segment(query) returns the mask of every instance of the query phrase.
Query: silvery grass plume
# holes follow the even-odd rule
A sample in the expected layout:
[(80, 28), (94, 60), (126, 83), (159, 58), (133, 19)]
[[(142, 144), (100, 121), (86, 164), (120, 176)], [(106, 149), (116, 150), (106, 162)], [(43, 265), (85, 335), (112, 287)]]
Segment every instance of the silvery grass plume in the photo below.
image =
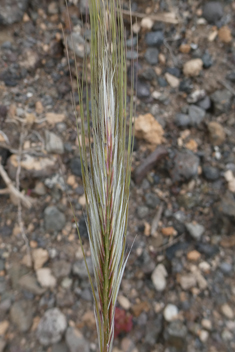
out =
[[(123, 19), (119, 0), (89, 0), (91, 35), (90, 62), (90, 91), (86, 85), (86, 103), (83, 103), (83, 83), (77, 85), (80, 98), (81, 132), (79, 143), (80, 156), (82, 161), (82, 172), (86, 202), (87, 224), (95, 282), (93, 282), (90, 273), (88, 273), (95, 302), (95, 312), (100, 352), (111, 352), (114, 334), (114, 318), (116, 301), (127, 258), (125, 252), (127, 225), (133, 139), (132, 114), (132, 97), (130, 104), (130, 114), (127, 118), (127, 111), (126, 92), (127, 88), (126, 73), (126, 57)], [(83, 72), (83, 82), (88, 77), (86, 57)], [(91, 113), (90, 111), (89, 96), (91, 103)]]

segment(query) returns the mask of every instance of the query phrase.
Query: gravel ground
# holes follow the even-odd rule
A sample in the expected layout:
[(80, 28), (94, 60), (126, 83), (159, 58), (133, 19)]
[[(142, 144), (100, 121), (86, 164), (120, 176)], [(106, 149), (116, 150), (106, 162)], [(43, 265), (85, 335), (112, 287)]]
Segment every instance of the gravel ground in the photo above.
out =
[[(129, 17), (124, 15), (127, 32), (127, 60), (133, 60), (137, 84), (135, 88), (136, 124), (128, 235), (128, 248), (134, 242), (120, 290), (115, 321), (114, 352), (198, 352), (222, 352), (235, 350), (235, 264), (234, 256), (235, 240), (235, 65), (235, 3), (229, 0), (216, 2), (160, 0), (131, 2), (137, 20), (133, 27), (134, 36), (131, 41)], [(5, 0), (0, 3), (0, 153), (2, 166), (15, 187), (31, 200), (32, 207), (19, 206), (16, 195), (3, 194), (7, 184), (1, 171), (0, 181), (0, 352), (97, 352), (97, 339), (91, 292), (83, 260), (70, 203), (74, 206), (89, 265), (91, 261), (84, 215), (85, 198), (81, 178), (81, 166), (76, 138), (75, 119), (71, 102), (71, 86), (61, 27), (62, 22), (71, 50), (68, 15), (62, 1), (30, 0)], [(83, 26), (87, 9), (87, 0), (69, 2), (69, 9), (79, 75), (81, 70), (85, 47), (89, 48), (90, 29)], [(74, 86), (75, 62), (70, 59)], [(79, 98), (75, 95), (76, 108), (79, 115)]]

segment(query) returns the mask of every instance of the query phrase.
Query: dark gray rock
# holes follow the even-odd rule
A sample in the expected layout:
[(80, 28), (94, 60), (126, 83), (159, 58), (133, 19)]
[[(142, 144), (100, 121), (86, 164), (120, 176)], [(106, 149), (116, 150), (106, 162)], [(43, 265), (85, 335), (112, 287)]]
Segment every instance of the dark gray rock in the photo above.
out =
[(159, 47), (163, 44), (164, 40), (164, 35), (162, 31), (151, 31), (153, 32), (148, 32), (145, 37), (146, 44), (149, 46), (158, 47)]
[(179, 78), (181, 73), (180, 71), (181, 70), (176, 67), (169, 67), (166, 69), (166, 73), (167, 72), (176, 77)]
[(171, 175), (172, 179), (174, 182), (182, 180), (189, 180), (194, 177), (198, 174), (199, 158), (191, 152), (187, 151), (183, 152), (177, 152), (177, 153), (174, 160), (174, 167), (172, 171), (171, 170)]
[(210, 68), (213, 64), (213, 61), (211, 56), (209, 52), (206, 50), (204, 54), (203, 54), (201, 58), (203, 62), (203, 67), (206, 69)]
[(57, 308), (53, 308), (46, 311), (40, 321), (38, 325), (37, 332), (37, 337), (41, 345), (46, 346), (57, 343), (61, 340), (62, 336), (66, 329), (67, 325), (67, 323), (65, 315)]
[(146, 80), (150, 81), (155, 80), (157, 76), (154, 69), (150, 67), (148, 68), (141, 73), (140, 77)]
[(158, 49), (154, 48), (148, 48), (145, 53), (145, 58), (148, 63), (152, 65), (156, 65), (158, 62), (158, 57), (159, 53)]
[(65, 215), (60, 211), (59, 211), (57, 207), (53, 206), (48, 206), (44, 211), (44, 225), (46, 230), (49, 231), (58, 231), (62, 230), (65, 225), (66, 221)]
[[(80, 278), (82, 279), (86, 279), (88, 276), (87, 270), (86, 268), (85, 261), (83, 260), (79, 261), (76, 261), (73, 265), (72, 270), (74, 275), (76, 275)], [(89, 272), (92, 276), (93, 270), (92, 261), (91, 257), (88, 257), (86, 260)]]
[(131, 38), (127, 40), (126, 41), (126, 46), (129, 47), (135, 47), (137, 45), (138, 41), (138, 37), (137, 36), (132, 38)]
[(68, 347), (70, 352), (89, 352), (89, 344), (84, 338), (80, 331), (72, 327), (68, 327), (65, 338), (66, 339), (66, 343)]
[(186, 343), (187, 329), (183, 322), (179, 321), (175, 321), (171, 323), (165, 328), (164, 334), (164, 338), (166, 342), (170, 345), (175, 347), (177, 350), (181, 350), (185, 348)]
[(0, 277), (0, 294), (3, 294), (6, 290), (6, 283), (5, 278), (1, 277), (3, 278)]
[(24, 14), (27, 9), (29, 2), (29, 0), (1, 0), (0, 5), (0, 25), (11, 25), (14, 23), (21, 21)]
[(230, 263), (226, 262), (221, 262), (219, 266), (221, 270), (224, 274), (229, 275), (232, 271), (232, 265)]
[(229, 91), (225, 89), (221, 90), (218, 90), (214, 92), (211, 96), (211, 99), (213, 103), (216, 116), (221, 114), (229, 111), (231, 107), (232, 99), (232, 93)]
[(188, 232), (192, 238), (198, 241), (200, 240), (205, 230), (204, 226), (201, 225), (196, 223), (189, 223), (185, 224), (186, 227)]
[(160, 76), (158, 76), (157, 79), (158, 84), (160, 87), (164, 87), (163, 88), (168, 86), (168, 83), (164, 77)]
[(206, 114), (204, 110), (199, 107), (195, 105), (190, 105), (189, 108), (189, 115), (191, 122), (190, 121), (191, 126), (198, 126), (204, 119)]
[(226, 79), (230, 80), (232, 83), (235, 83), (235, 71), (231, 71), (233, 72), (228, 73), (226, 77)]
[(197, 104), (201, 109), (205, 110), (205, 111), (210, 109), (211, 107), (211, 101), (209, 97), (207, 95), (206, 97), (198, 101)]
[(143, 80), (138, 79), (137, 84), (136, 91), (137, 97), (141, 99), (148, 98), (150, 97), (150, 87), (148, 83)]
[(210, 2), (205, 3), (203, 7), (203, 12), (202, 16), (206, 19), (208, 23), (215, 24), (222, 18), (223, 14), (223, 10), (222, 6), (220, 2), (212, 1), (208, 1)]
[(208, 257), (212, 257), (216, 254), (219, 253), (219, 247), (215, 245), (212, 245), (208, 243), (199, 243), (196, 245), (196, 249), (201, 253), (204, 254)]
[(66, 344), (67, 343), (62, 342), (60, 343), (54, 344), (52, 347), (52, 348), (51, 352), (69, 352), (69, 350)]
[(71, 159), (70, 164), (71, 172), (75, 175), (79, 177), (82, 177), (82, 168), (81, 161), (79, 157), (74, 157), (76, 158)]
[(175, 116), (175, 122), (177, 126), (182, 127), (186, 127), (191, 125), (191, 120), (189, 116), (189, 115), (178, 113)]
[(7, 298), (6, 296), (6, 298), (1, 300), (0, 305), (0, 316), (3, 317), (3, 315), (7, 313), (10, 309), (12, 301), (11, 298)]
[(89, 1), (87, 0), (80, 0), (80, 7), (79, 5), (80, 13), (83, 15), (88, 15), (89, 13)]
[(208, 165), (204, 165), (203, 168), (203, 173), (206, 179), (210, 181), (214, 181), (218, 179), (220, 175), (219, 170), (216, 168), (212, 166)]
[(10, 312), (11, 320), (17, 327), (20, 332), (27, 332), (30, 328), (32, 324), (33, 320), (33, 305), (31, 301), (22, 300), (14, 303), (11, 308)]
[(29, 292), (33, 294), (34, 295), (42, 295), (45, 291), (45, 289), (40, 287), (34, 275), (29, 273), (30, 274), (23, 275), (19, 280), (19, 282), (18, 282), (21, 289)]
[(235, 200), (233, 194), (232, 194), (229, 192), (227, 192), (223, 198), (222, 196), (222, 198), (218, 205), (218, 208), (217, 208), (220, 214), (221, 215), (226, 217), (232, 221), (233, 222), (235, 222)]
[(159, 205), (160, 205), (161, 202), (159, 198), (156, 194), (152, 193), (147, 193), (145, 196), (146, 205), (151, 208), (154, 209)]
[(180, 82), (179, 87), (179, 91), (180, 91), (184, 92), (188, 94), (191, 93), (191, 92), (193, 88), (193, 84), (191, 80), (189, 79), (184, 79)]

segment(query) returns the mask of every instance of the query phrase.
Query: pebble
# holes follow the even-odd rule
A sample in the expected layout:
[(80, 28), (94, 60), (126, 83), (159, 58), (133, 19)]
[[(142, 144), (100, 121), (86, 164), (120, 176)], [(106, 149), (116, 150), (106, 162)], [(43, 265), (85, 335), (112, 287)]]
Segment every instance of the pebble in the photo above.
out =
[(69, 352), (69, 350), (66, 344), (67, 343), (62, 342), (61, 343), (57, 343), (52, 346), (52, 348), (51, 352)]
[(180, 276), (180, 284), (183, 290), (188, 290), (194, 287), (196, 287), (197, 283), (195, 276), (191, 274), (186, 274), (188, 275), (184, 275)]
[(56, 278), (52, 275), (51, 270), (50, 268), (41, 268), (36, 271), (37, 279), (41, 286), (47, 288), (54, 288), (56, 285)]
[(65, 315), (57, 308), (53, 308), (46, 311), (43, 316), (39, 322), (37, 329), (37, 337), (41, 345), (46, 346), (57, 343), (61, 340), (62, 336), (66, 329), (67, 325), (67, 323)]
[(89, 345), (87, 341), (84, 338), (81, 332), (77, 329), (72, 327), (68, 327), (65, 337), (67, 346), (68, 346), (70, 352), (89, 352)]
[(131, 306), (131, 304), (129, 300), (124, 296), (123, 295), (119, 295), (118, 297), (118, 301), (122, 308), (126, 309), (124, 310), (129, 310)]
[[(73, 264), (72, 271), (75, 275), (79, 276), (79, 278), (83, 279), (87, 279), (88, 275), (86, 267), (85, 262), (83, 259), (82, 261), (78, 261)], [(92, 261), (90, 257), (89, 256), (86, 260), (89, 272), (90, 272), (91, 275), (93, 271)]]
[(218, 246), (209, 244), (210, 243), (197, 243), (196, 247), (199, 252), (204, 254), (208, 257), (212, 257), (219, 252), (219, 250)]
[(148, 17), (144, 17), (141, 21), (141, 27), (149, 30), (152, 28), (154, 23), (152, 19)]
[(164, 310), (163, 313), (164, 317), (167, 322), (171, 322), (177, 318), (179, 312), (177, 307), (175, 305), (171, 304), (167, 304), (167, 305)]
[(232, 36), (230, 28), (228, 26), (224, 26), (220, 28), (218, 32), (218, 36), (221, 41), (228, 44), (229, 43), (232, 41)]
[(45, 132), (46, 148), (47, 152), (50, 153), (63, 154), (64, 152), (64, 146), (62, 141), (60, 137), (59, 137), (55, 134), (51, 132), (47, 131)]
[(209, 97), (207, 96), (197, 102), (197, 104), (201, 109), (205, 110), (205, 111), (210, 109), (211, 107), (211, 101)]
[(34, 270), (38, 270), (38, 269), (42, 268), (42, 266), (46, 263), (49, 258), (49, 256), (48, 251), (41, 248), (37, 248), (39, 249), (34, 249), (32, 253), (32, 256), (34, 264)]
[(22, 289), (30, 292), (33, 294), (38, 295), (42, 295), (45, 291), (45, 289), (39, 286), (37, 281), (35, 277), (31, 274), (27, 274), (27, 275), (22, 276), (19, 281), (19, 285)]
[(164, 35), (162, 31), (151, 31), (153, 32), (148, 32), (145, 37), (146, 44), (149, 46), (158, 47), (159, 47), (163, 44), (164, 40)]
[(229, 331), (230, 330), (225, 329), (223, 330), (221, 335), (223, 340), (225, 341), (229, 341), (233, 340), (234, 336), (234, 334)]
[(181, 321), (177, 320), (179, 321), (175, 321), (171, 322), (168, 326), (167, 325), (164, 331), (164, 338), (167, 343), (172, 346), (176, 348), (176, 350), (184, 350), (186, 342), (187, 333), (187, 329), (185, 325)]
[(155, 149), (157, 145), (162, 144), (163, 140), (163, 136), (164, 132), (162, 127), (154, 118), (150, 113), (146, 113), (148, 114), (138, 116), (135, 121), (135, 134), (136, 138), (141, 139), (142, 139), (148, 144), (150, 149), (154, 150)]
[(221, 311), (225, 317), (229, 319), (233, 319), (234, 317), (234, 313), (232, 308), (226, 303), (221, 306)]
[(221, 262), (219, 266), (221, 270), (224, 274), (230, 274), (232, 270), (232, 265), (230, 263), (226, 262)]
[(202, 319), (201, 324), (203, 328), (209, 331), (213, 330), (212, 329), (212, 322), (208, 319)]
[(232, 83), (235, 83), (235, 71), (232, 71), (228, 73), (226, 77), (226, 79), (230, 80)]
[(225, 132), (223, 127), (220, 123), (213, 121), (212, 121), (208, 124), (208, 128), (210, 140), (213, 145), (218, 146), (219, 146), (225, 142), (226, 137)]
[(206, 2), (203, 7), (203, 11), (202, 16), (206, 19), (208, 23), (215, 24), (222, 18), (223, 14), (223, 9), (221, 3), (216, 1), (208, 1), (210, 2)]
[(7, 331), (9, 327), (9, 322), (6, 320), (2, 321), (0, 323), (0, 336), (6, 335), (5, 334)]
[(211, 67), (213, 65), (213, 61), (211, 56), (209, 52), (206, 50), (202, 57), (203, 64), (203, 68), (207, 69)]
[(129, 60), (136, 60), (138, 57), (138, 52), (134, 50), (127, 50), (126, 55), (126, 59)]
[(199, 335), (200, 340), (204, 343), (208, 340), (209, 336), (209, 335), (208, 331), (204, 330), (200, 330)]
[(228, 90), (224, 89), (222, 90), (218, 90), (214, 92), (211, 96), (211, 99), (213, 103), (214, 108), (216, 115), (220, 115), (221, 114), (229, 111), (231, 107), (232, 98), (232, 94)]
[(158, 264), (154, 270), (151, 276), (152, 281), (155, 288), (158, 292), (161, 292), (165, 290), (167, 282), (166, 283), (166, 278), (168, 275), (165, 266), (162, 264)]
[(203, 169), (203, 173), (205, 178), (209, 181), (213, 181), (217, 180), (220, 176), (220, 173), (218, 169), (212, 166), (208, 165), (204, 165), (202, 169)]
[(151, 208), (154, 209), (159, 205), (160, 205), (161, 202), (159, 198), (156, 194), (152, 193), (147, 193), (145, 196), (146, 205)]
[(201, 59), (197, 58), (198, 59), (193, 59), (189, 61), (186, 62), (183, 67), (183, 72), (185, 76), (194, 77), (198, 76), (202, 69), (203, 65), (203, 61)]
[(76, 32), (72, 32), (67, 41), (68, 43), (68, 47), (79, 57), (84, 59), (85, 53), (88, 55), (90, 51), (90, 46), (80, 34), (81, 33)]
[(53, 206), (48, 206), (44, 211), (44, 225), (46, 230), (49, 231), (58, 231), (62, 230), (65, 225), (66, 221), (65, 215), (60, 211), (59, 211), (57, 207)]
[(27, 9), (29, 4), (28, 0), (15, 0), (11, 1), (7, 0), (9, 1), (0, 2), (0, 15), (1, 13), (0, 20), (0, 25), (11, 25), (14, 23), (19, 22), (22, 20), (23, 16)]
[(137, 86), (136, 91), (137, 97), (141, 99), (145, 99), (150, 97), (150, 87), (149, 83), (144, 80), (138, 79), (137, 82)]
[(69, 275), (71, 271), (71, 266), (70, 262), (68, 262), (64, 260), (58, 260), (54, 262), (53, 261), (52, 268), (52, 272), (54, 276), (58, 279), (65, 277)]
[(148, 63), (152, 65), (157, 65), (158, 63), (158, 57), (159, 53), (158, 49), (154, 48), (148, 48), (145, 53), (145, 58)]
[(193, 86), (192, 82), (188, 77), (187, 79), (183, 79), (180, 83), (179, 87), (179, 91), (184, 92), (187, 94), (190, 94), (193, 88)]
[(174, 182), (182, 180), (189, 180), (194, 177), (198, 174), (199, 158), (190, 151), (187, 151), (183, 152), (177, 152), (176, 156), (174, 160), (174, 167), (171, 172), (171, 177)]
[(187, 253), (187, 259), (191, 261), (198, 261), (198, 260), (201, 256), (201, 255), (198, 251), (194, 250)]
[(167, 72), (165, 73), (165, 77), (167, 81), (172, 88), (177, 88), (179, 86), (180, 82), (178, 78)]
[(168, 84), (164, 77), (160, 76), (157, 77), (157, 81), (159, 85), (159, 86), (163, 88), (168, 86)]
[(204, 119), (206, 114), (204, 110), (199, 107), (195, 105), (190, 105), (189, 108), (189, 116), (191, 120), (191, 126), (198, 126)]
[(47, 191), (45, 186), (44, 186), (43, 182), (39, 181), (37, 182), (36, 183), (35, 187), (33, 191), (36, 195), (42, 196), (46, 195)]
[(197, 223), (186, 223), (185, 225), (187, 229), (188, 232), (192, 238), (198, 241), (200, 240), (205, 230), (204, 226)]
[(20, 332), (27, 332), (30, 328), (32, 324), (33, 320), (33, 311), (34, 313), (33, 305), (31, 301), (21, 300), (22, 301), (15, 302), (12, 306), (10, 312), (11, 321), (15, 324)]

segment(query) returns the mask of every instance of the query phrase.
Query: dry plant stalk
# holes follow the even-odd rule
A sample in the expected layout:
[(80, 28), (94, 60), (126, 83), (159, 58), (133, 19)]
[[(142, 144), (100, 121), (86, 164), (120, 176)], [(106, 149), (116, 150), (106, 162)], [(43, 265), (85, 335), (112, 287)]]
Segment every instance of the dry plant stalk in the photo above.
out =
[[(133, 139), (132, 114), (133, 101), (131, 97), (129, 118), (127, 114), (126, 92), (127, 86), (124, 29), (120, 0), (89, 0), (91, 35), (90, 65), (91, 71), (91, 80), (90, 91), (86, 86), (86, 103), (83, 103), (83, 83), (78, 84), (80, 103), (81, 124), (78, 128), (81, 132), (81, 138), (78, 138), (80, 155), (82, 162), (82, 172), (86, 202), (87, 224), (95, 282), (93, 282), (90, 273), (88, 273), (94, 298), (99, 345), (100, 352), (111, 352), (114, 334), (114, 318), (116, 301), (127, 258), (125, 254), (129, 196)], [(83, 72), (83, 82), (87, 77), (87, 59), (86, 57)], [(91, 113), (89, 109), (89, 96), (91, 103)], [(85, 144), (88, 136), (89, 145)]]

